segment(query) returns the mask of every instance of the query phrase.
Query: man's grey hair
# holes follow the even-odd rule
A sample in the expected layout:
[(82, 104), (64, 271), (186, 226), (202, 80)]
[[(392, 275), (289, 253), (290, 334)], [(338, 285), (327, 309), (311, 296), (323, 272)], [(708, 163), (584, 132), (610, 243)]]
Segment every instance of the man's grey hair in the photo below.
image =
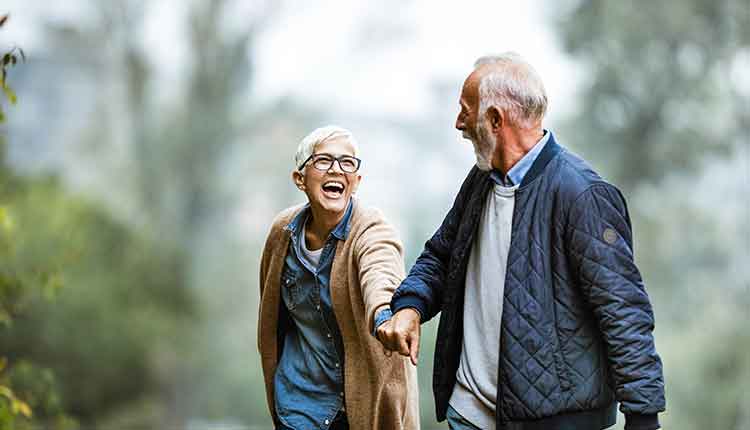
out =
[(490, 69), (481, 79), (479, 87), (479, 119), (483, 118), (488, 108), (494, 106), (506, 113), (511, 124), (526, 129), (532, 128), (542, 120), (547, 110), (548, 101), (546, 91), (541, 78), (537, 72), (525, 59), (515, 52), (506, 52), (498, 55), (480, 57), (474, 64), (475, 69), (485, 65), (492, 65)]
[(352, 145), (355, 158), (359, 152), (358, 145), (352, 133), (348, 130), (338, 126), (332, 125), (328, 125), (314, 130), (301, 140), (297, 148), (294, 159), (295, 161), (295, 168), (297, 168), (310, 157), (318, 146), (326, 141), (334, 139), (343, 138), (347, 140)]

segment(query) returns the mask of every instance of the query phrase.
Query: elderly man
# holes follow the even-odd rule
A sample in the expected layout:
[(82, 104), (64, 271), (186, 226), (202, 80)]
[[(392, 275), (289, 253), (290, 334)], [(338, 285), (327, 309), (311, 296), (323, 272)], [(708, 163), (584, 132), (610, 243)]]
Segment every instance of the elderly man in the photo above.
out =
[(552, 133), (541, 126), (548, 102), (544, 87), (536, 71), (517, 54), (507, 53), (499, 56), (480, 58), (463, 85), (456, 127), (474, 146), (477, 162), (463, 183), (453, 205), (391, 301), (392, 318), (379, 326), (376, 334), (386, 348), (409, 356), (416, 365), (421, 324), (441, 312), (435, 355), (433, 384), (438, 420), (448, 419), (450, 429), (565, 430), (598, 430), (614, 425), (618, 401), (628, 430), (659, 429), (657, 414), (665, 409), (662, 365), (653, 340), (654, 320), (650, 302), (634, 260), (630, 220), (623, 196), (615, 187), (601, 178), (586, 162), (557, 143)]

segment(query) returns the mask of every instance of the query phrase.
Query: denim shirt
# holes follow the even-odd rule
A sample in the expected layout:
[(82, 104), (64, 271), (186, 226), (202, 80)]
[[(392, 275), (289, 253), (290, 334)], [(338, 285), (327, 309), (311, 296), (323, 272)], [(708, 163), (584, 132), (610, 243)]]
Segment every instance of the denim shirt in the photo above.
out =
[(278, 418), (285, 426), (296, 429), (328, 428), (339, 411), (344, 411), (344, 347), (333, 311), (329, 286), (331, 268), (338, 240), (345, 240), (349, 232), (349, 221), (352, 210), (351, 200), (344, 217), (332, 231), (324, 245), (318, 267), (314, 267), (302, 254), (303, 228), (310, 214), (309, 204), (286, 227), (292, 234), (282, 273), (281, 286), (281, 298), (291, 317), (292, 324), (285, 334), (282, 353), (274, 378), (275, 405)]

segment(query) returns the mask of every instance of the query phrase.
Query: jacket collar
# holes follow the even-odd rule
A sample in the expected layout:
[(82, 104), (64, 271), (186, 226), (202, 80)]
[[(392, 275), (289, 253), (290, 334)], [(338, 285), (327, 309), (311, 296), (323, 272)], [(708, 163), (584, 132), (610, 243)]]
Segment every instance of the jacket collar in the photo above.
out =
[(521, 188), (528, 184), (541, 175), (547, 165), (562, 149), (562, 148), (556, 141), (554, 134), (550, 131), (548, 131), (550, 135), (548, 140), (524, 177), (520, 185)]

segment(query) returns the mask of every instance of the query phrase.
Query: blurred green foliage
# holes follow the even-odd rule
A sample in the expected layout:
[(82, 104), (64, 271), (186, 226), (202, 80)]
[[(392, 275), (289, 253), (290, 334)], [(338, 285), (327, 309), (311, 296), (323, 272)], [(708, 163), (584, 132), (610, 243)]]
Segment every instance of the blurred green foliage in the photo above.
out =
[(68, 195), (53, 179), (32, 180), (15, 178), (5, 171), (1, 196), (5, 220), (2, 243), (0, 303), (8, 321), (0, 332), (0, 342), (11, 364), (9, 379), (16, 394), (32, 407), (35, 421), (47, 425), (58, 421), (70, 424), (64, 415), (70, 414), (83, 424), (92, 424), (126, 404), (153, 393), (179, 369), (179, 333), (190, 327), (193, 302), (180, 277), (179, 253), (169, 246), (134, 232), (85, 200)]
[(23, 357), (53, 370), (59, 378), (66, 408), (84, 423), (156, 388), (167, 369), (157, 368), (158, 354), (175, 348), (174, 336), (187, 321), (192, 304), (179, 278), (177, 253), (154, 241), (141, 237), (86, 202), (67, 195), (52, 180), (17, 186), (13, 196), (3, 196), (10, 202), (16, 222), (17, 242), (21, 244), (8, 270), (28, 270), (30, 266), (55, 267), (54, 283), (44, 288), (45, 296), (60, 288), (55, 301), (33, 296), (24, 304), (25, 310), (0, 339), (12, 351), (11, 360)]
[[(29, 284), (41, 283), (43, 289), (49, 291), (54, 289), (55, 282), (50, 282), (51, 275), (43, 268), (8, 270), (6, 265), (0, 273), (0, 330), (11, 326), (14, 318), (22, 312), (25, 299), (29, 292)], [(25, 362), (10, 369), (7, 356), (0, 355), (0, 429), (11, 429), (18, 422), (29, 423), (33, 415), (32, 406), (36, 406), (33, 395), (25, 391), (21, 393), (18, 388), (19, 384), (14, 380), (19, 371), (28, 374), (36, 370)], [(4, 262), (15, 258), (17, 249), (16, 238), (14, 237), (15, 227), (12, 217), (9, 215), (7, 206), (0, 205), (0, 259)], [(15, 48), (3, 54), (0, 63), (0, 87), (10, 104), (16, 104), (16, 96), (6, 80), (8, 68), (17, 65), (17, 50), (24, 59), (25, 56), (20, 48)], [(0, 16), (0, 29), (8, 22), (8, 14)], [(5, 122), (5, 114), (0, 103), (0, 123)], [(0, 136), (0, 151), (4, 151), (4, 139)], [(49, 393), (49, 389), (35, 391), (41, 394)], [(47, 373), (46, 382), (50, 382), (51, 374)], [(4, 181), (2, 186), (8, 186)], [(54, 398), (54, 392), (49, 394)]]
[[(9, 103), (14, 104), (17, 102), (17, 96), (6, 80), (8, 68), (14, 66), (19, 62), (19, 58), (25, 61), (25, 54), (23, 50), (17, 46), (8, 51), (1, 53), (2, 55), (0, 62), (0, 88), (3, 92), (5, 97)], [(4, 26), (9, 19), (9, 15), (0, 15), (0, 29)], [(5, 118), (5, 114), (3, 109), (3, 105), (0, 102), (0, 123), (4, 122)]]
[[(184, 286), (181, 252), (170, 243), (161, 243), (155, 234), (136, 233), (134, 229), (117, 221), (106, 211), (85, 199), (66, 192), (54, 178), (26, 178), (15, 175), (5, 161), (5, 136), (0, 136), (0, 239), (0, 420), (0, 429), (52, 428), (64, 429), (97, 424), (123, 406), (153, 394), (180, 369), (180, 332), (190, 328), (194, 307), (190, 293)], [(23, 56), (21, 49), (13, 48), (2, 60), (2, 86), (9, 101), (15, 103), (15, 95), (6, 82), (6, 68), (17, 63), (16, 52)], [(164, 418), (148, 416), (134, 423), (154, 426)], [(0, 16), (0, 26), (8, 19)]]

